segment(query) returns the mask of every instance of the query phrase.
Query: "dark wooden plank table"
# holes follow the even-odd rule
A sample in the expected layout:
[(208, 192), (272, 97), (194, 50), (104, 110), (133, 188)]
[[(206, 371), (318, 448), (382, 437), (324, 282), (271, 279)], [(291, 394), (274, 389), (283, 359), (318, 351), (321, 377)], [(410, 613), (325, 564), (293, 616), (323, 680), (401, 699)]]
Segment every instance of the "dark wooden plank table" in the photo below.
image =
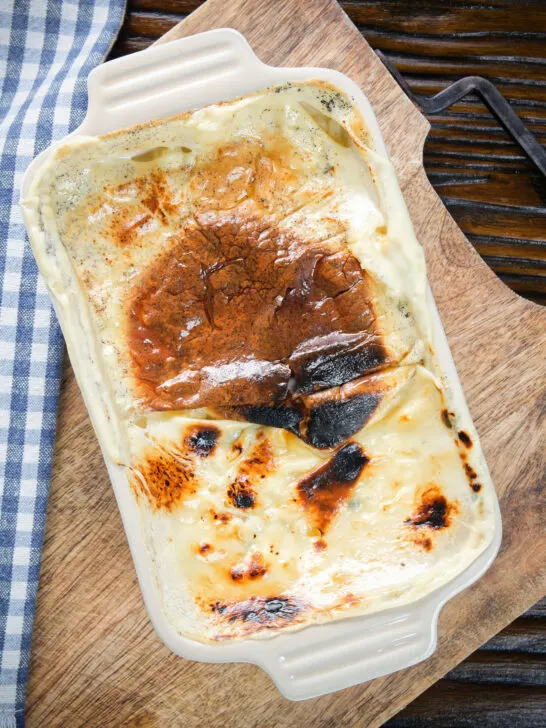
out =
[[(542, 143), (546, 145), (546, 4), (543, 0), (522, 3), (515, 0), (370, 0), (350, 0), (341, 4), (372, 46), (390, 57), (417, 93), (433, 94), (465, 75), (483, 75), (494, 82)], [(525, 157), (478, 99), (468, 98), (445, 112), (429, 117), (432, 127), (423, 153), (427, 174), (457, 222), (492, 269), (514, 290), (537, 303), (546, 304), (546, 180)], [(480, 649), (385, 725), (389, 728), (429, 727), (532, 728), (546, 727), (546, 598)], [(126, 20), (110, 57), (122, 56), (146, 47), (200, 5), (200, 0), (128, 0)]]

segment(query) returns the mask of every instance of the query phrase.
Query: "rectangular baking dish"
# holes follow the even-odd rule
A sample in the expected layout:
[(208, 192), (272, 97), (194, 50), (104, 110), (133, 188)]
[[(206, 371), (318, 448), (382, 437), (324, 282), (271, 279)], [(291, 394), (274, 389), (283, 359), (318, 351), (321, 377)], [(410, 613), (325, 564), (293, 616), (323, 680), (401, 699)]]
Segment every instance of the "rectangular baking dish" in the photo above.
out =
[[(436, 648), (438, 614), (446, 602), (481, 576), (494, 560), (501, 541), (500, 511), (495, 497), (495, 528), (493, 540), (470, 566), (449, 583), (410, 605), (373, 614), (305, 628), (296, 632), (215, 645), (201, 644), (182, 636), (171, 627), (163, 614), (148, 557), (140, 531), (138, 507), (129, 489), (124, 469), (104, 457), (120, 511), (148, 613), (158, 635), (173, 652), (188, 659), (212, 662), (249, 662), (258, 665), (269, 674), (282, 694), (292, 700), (307, 699), (338, 690), (405, 668), (429, 657)], [(232, 29), (219, 29), (160, 45), (105, 64), (93, 71), (88, 80), (89, 106), (85, 121), (72, 135), (99, 135), (129, 126), (238, 97), (282, 82), (320, 79), (333, 83), (350, 96), (362, 114), (379, 153), (389, 158), (376, 118), (367, 99), (356, 85), (342, 73), (320, 68), (276, 68), (265, 65), (256, 56), (243, 36)], [(428, 302), (433, 317), (435, 350), (442, 369), (450, 385), (462, 426), (471, 434), (479, 449), (479, 444), (433, 298), (429, 289)], [(28, 169), (22, 187), (22, 199), (26, 195), (37, 171), (55, 148), (51, 147), (34, 160)], [(53, 295), (53, 304), (63, 330), (67, 322)]]

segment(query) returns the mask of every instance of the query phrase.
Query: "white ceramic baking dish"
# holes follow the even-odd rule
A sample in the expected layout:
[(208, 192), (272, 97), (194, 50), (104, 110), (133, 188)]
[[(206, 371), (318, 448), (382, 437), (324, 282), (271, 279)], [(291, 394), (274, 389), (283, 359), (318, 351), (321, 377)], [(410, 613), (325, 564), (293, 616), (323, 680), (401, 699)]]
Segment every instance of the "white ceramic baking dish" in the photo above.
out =
[[(496, 535), (485, 551), (458, 577), (424, 598), (407, 606), (367, 616), (357, 617), (274, 636), (213, 645), (200, 644), (177, 633), (163, 615), (153, 575), (140, 531), (138, 507), (129, 489), (123, 469), (105, 458), (132, 554), (148, 613), (159, 636), (173, 652), (188, 659), (215, 662), (249, 662), (260, 666), (270, 675), (283, 695), (292, 700), (306, 699), (345, 688), (412, 665), (429, 657), (436, 647), (438, 614), (445, 602), (480, 577), (494, 560), (501, 541), (501, 524), (498, 504), (495, 500)], [(388, 156), (378, 124), (367, 99), (349, 78), (330, 69), (307, 68), (274, 68), (260, 62), (243, 36), (231, 29), (219, 29), (157, 46), (105, 64), (93, 71), (88, 80), (89, 104), (87, 116), (74, 135), (96, 135), (243, 95), (281, 82), (320, 79), (332, 82), (351, 96), (363, 115), (379, 153)], [(435, 304), (429, 291), (429, 301), (434, 320), (436, 352), (456, 398), (460, 420), (470, 431), (474, 430)], [(21, 193), (24, 198), (37, 171), (52, 151), (52, 146), (29, 165)], [(53, 301), (61, 326), (65, 325), (63, 314)]]

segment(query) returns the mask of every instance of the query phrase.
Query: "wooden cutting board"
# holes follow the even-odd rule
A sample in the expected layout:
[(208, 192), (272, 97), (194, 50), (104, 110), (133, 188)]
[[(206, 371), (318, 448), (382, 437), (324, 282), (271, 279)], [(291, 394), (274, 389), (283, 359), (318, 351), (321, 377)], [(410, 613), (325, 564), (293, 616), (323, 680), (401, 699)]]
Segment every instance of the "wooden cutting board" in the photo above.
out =
[(361, 86), (375, 109), (419, 237), (425, 248), (431, 285), (500, 499), (504, 524), (503, 550), (487, 575), (444, 607), (440, 621), (438, 649), (432, 659), (397, 674), (311, 701), (291, 703), (280, 696), (267, 676), (255, 666), (198, 664), (175, 657), (161, 644), (148, 622), (117, 509), (97, 444), (69, 365), (65, 370), (60, 407), (58, 433), (42, 567), (27, 704), (27, 727), (113, 728), (228, 727), (378, 726), (546, 593), (546, 541), (544, 537), (546, 410), (546, 311), (511, 292), (489, 270), (455, 224), (426, 178), (422, 163), (422, 147), (430, 125), (410, 103), (334, 0), (210, 0), (163, 38), (161, 42), (217, 27), (235, 27), (243, 33), (263, 60), (274, 65), (315, 65), (340, 69)]

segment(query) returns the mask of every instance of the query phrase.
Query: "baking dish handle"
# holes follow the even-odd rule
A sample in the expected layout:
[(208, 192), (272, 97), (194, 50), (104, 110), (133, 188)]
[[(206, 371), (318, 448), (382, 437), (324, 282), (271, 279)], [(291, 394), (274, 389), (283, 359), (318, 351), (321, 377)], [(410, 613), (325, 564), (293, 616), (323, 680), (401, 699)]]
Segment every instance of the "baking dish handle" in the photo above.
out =
[[(87, 116), (78, 133), (83, 135), (87, 126), (92, 127), (94, 134), (104, 133), (128, 126), (149, 121), (158, 117), (158, 106), (162, 109), (161, 116), (170, 115), (164, 111), (172, 106), (172, 114), (180, 112), (181, 106), (180, 98), (186, 89), (191, 89), (191, 108), (198, 108), (206, 104), (213, 88), (217, 87), (219, 97), (232, 98), (248, 93), (252, 85), (252, 67), (260, 66), (261, 75), (269, 69), (257, 57), (244, 37), (235, 30), (226, 28), (214, 30), (193, 36), (154, 46), (142, 52), (116, 59), (94, 69), (88, 78), (89, 106)], [(175, 52), (176, 46), (180, 46), (179, 52)]]
[(308, 628), (316, 633), (317, 640), (310, 640), (306, 630), (290, 635), (289, 649), (266, 651), (261, 666), (269, 673), (282, 693), (291, 700), (301, 700), (340, 690), (411, 666), (429, 657), (435, 649), (437, 637), (437, 621), (441, 604), (423, 600), (410, 606), (367, 617), (365, 629), (359, 630), (355, 623), (359, 618), (349, 619), (341, 623)]

